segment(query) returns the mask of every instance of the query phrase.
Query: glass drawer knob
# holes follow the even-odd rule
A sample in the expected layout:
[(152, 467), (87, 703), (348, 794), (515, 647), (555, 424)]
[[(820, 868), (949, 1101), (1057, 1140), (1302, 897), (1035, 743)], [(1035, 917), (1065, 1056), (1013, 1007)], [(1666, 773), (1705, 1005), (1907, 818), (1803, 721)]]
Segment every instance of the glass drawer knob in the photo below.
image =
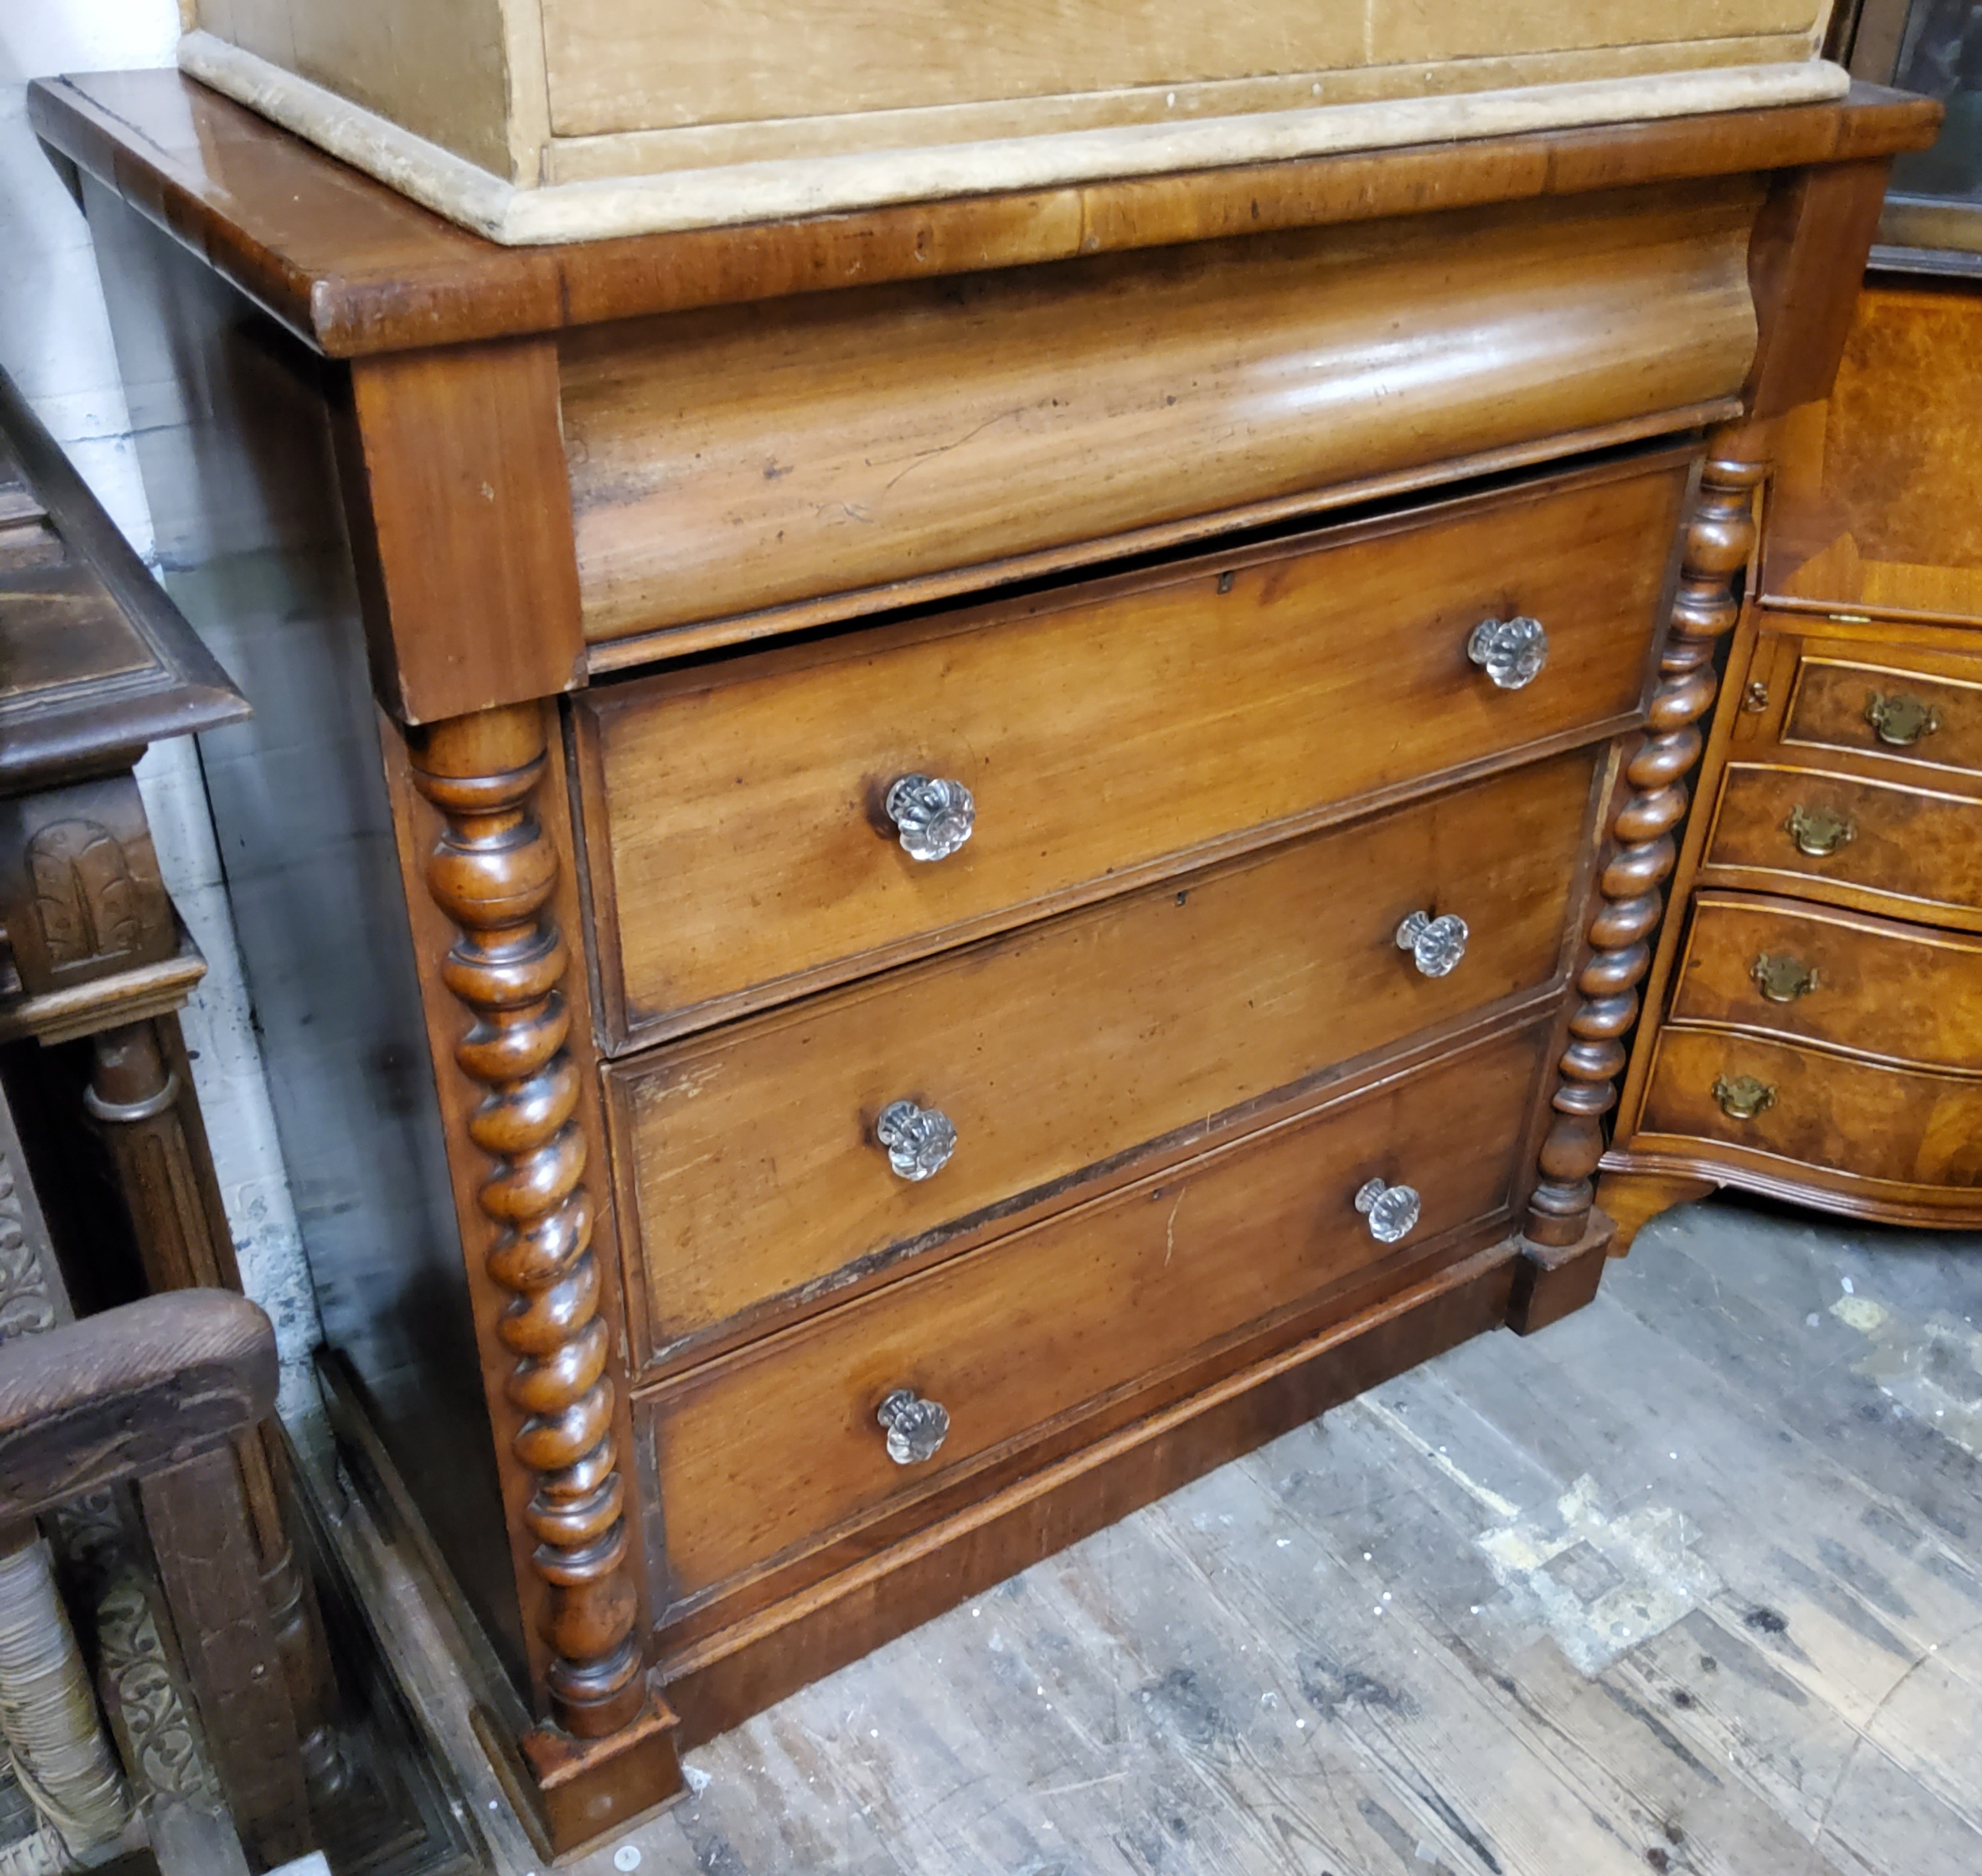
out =
[(940, 1170), (952, 1157), (958, 1142), (956, 1130), (948, 1117), (937, 1109), (922, 1108), (912, 1101), (899, 1100), (888, 1104), (876, 1118), (876, 1142), (887, 1150), (892, 1170), (909, 1181), (922, 1181)]
[(970, 792), (960, 782), (915, 774), (898, 777), (889, 787), (883, 804), (886, 813), (897, 830), (901, 846), (915, 860), (928, 862), (939, 861), (954, 854), (970, 838), (974, 823), (974, 803)]
[(908, 1466), (926, 1462), (935, 1456), (947, 1437), (951, 1420), (946, 1409), (937, 1402), (923, 1398), (905, 1388), (892, 1391), (879, 1404), (875, 1418), (886, 1432), (887, 1457), (897, 1465)]
[(1448, 975), (1464, 958), (1471, 930), (1464, 920), (1452, 913), (1435, 917), (1421, 909), (1410, 913), (1396, 928), (1395, 940), (1398, 948), (1410, 952), (1417, 969), (1425, 976), (1436, 978)]
[(1389, 1185), (1381, 1178), (1372, 1178), (1358, 1190), (1353, 1200), (1356, 1210), (1367, 1217), (1371, 1235), (1379, 1243), (1392, 1244), (1405, 1238), (1418, 1223), (1421, 1205), (1420, 1193), (1406, 1185)]
[(1517, 691), (1531, 683), (1544, 669), (1548, 653), (1548, 636), (1540, 622), (1531, 617), (1519, 616), (1511, 619), (1485, 619), (1475, 627), (1468, 641), (1467, 653), (1472, 662), (1483, 669), (1497, 688)]

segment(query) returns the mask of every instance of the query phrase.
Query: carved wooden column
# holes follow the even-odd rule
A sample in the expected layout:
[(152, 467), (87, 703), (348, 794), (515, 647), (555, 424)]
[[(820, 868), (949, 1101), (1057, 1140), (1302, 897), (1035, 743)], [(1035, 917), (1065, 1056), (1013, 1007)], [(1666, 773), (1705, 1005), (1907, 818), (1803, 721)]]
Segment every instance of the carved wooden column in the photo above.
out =
[[(91, 1075), (84, 1103), (98, 1127), (125, 1196), (147, 1283), (155, 1292), (189, 1288), (243, 1288), (201, 1116), (191, 1089), (177, 1017), (168, 1015), (99, 1031), (90, 1036)], [(240, 1492), (248, 1510), (276, 1652), (281, 1662), (305, 1777), (312, 1798), (323, 1801), (342, 1788), (349, 1773), (335, 1732), (340, 1704), (315, 1591), (300, 1564), (284, 1518), (289, 1461), (279, 1429), (272, 1422), (243, 1437), (235, 1449)]]
[(1540, 1154), (1541, 1178), (1532, 1197), (1525, 1235), (1544, 1251), (1578, 1245), (1590, 1225), (1595, 1172), (1604, 1147), (1604, 1117), (1614, 1106), (1627, 1056), (1624, 1041), (1639, 1016), (1639, 986), (1651, 965), (1651, 943), (1664, 911), (1663, 886), (1676, 863), (1675, 829), (1685, 818), (1689, 798), (1686, 780), (1704, 748), (1699, 723), (1713, 706), (1716, 689), (1715, 642), (1734, 626), (1739, 609), (1737, 582), (1754, 544), (1754, 495), (1766, 470), (1768, 425), (1731, 425), (1712, 435), (1696, 506), (1685, 531), (1682, 569), (1646, 734), (1625, 764), (1626, 791), (1611, 825), (1611, 840), (1600, 882), (1601, 902), (1588, 933), (1591, 949), (1576, 982), (1580, 1000), (1569, 1021), (1571, 1040), (1561, 1059), (1552, 1120)]
[(410, 733), (413, 783), (442, 816), (444, 830), (427, 864), (432, 898), (457, 928), (441, 977), (473, 1019), (453, 1051), (461, 1069), (483, 1093), (466, 1130), (492, 1165), (476, 1196), (488, 1227), (485, 1272), (510, 1297), (497, 1330), (514, 1363), (504, 1392), (524, 1418), (512, 1445), (534, 1487), (524, 1515), (536, 1543), (531, 1564), (549, 1592), (543, 1634), (553, 1652), (546, 1677), (552, 1720), (579, 1740), (599, 1740), (632, 1724), (648, 1705), (614, 1426), (615, 1402), (587, 1177), (587, 1144), (576, 1119), (580, 1070), (565, 1045), (571, 1018), (561, 987), (572, 963), (566, 942), (547, 911), (560, 860), (538, 818), (534, 798), (548, 768), (544, 713), (534, 704), (487, 710)]

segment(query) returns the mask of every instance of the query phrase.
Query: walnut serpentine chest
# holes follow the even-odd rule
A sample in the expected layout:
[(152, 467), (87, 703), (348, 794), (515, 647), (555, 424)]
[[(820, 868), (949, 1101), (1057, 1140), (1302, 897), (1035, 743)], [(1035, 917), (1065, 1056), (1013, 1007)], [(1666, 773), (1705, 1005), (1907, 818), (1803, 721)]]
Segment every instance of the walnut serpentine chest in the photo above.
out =
[(1594, 1294), (1610, 1233), (1591, 1188), (1743, 569), (1771, 420), (1827, 389), (1892, 151), (1930, 138), (1935, 109), (1892, 94), (549, 248), (502, 250), (442, 222), (178, 75), (147, 73), (38, 86), (34, 121), (91, 217), (171, 592), (246, 681), (255, 720), (207, 739), (205, 761), (346, 1424), (444, 1562), (486, 1666), (488, 1734), (555, 1847), (579, 1843), (670, 1794), (689, 1744), (1201, 1471), (1466, 1336), (1545, 1324)]

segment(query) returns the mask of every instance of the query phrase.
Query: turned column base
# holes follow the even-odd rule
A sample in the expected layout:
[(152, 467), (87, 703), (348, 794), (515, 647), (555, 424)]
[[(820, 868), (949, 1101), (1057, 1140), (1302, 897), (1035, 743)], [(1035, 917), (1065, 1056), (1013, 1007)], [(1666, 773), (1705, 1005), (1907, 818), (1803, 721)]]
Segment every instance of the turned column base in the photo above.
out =
[(576, 1855), (677, 1801), (685, 1788), (675, 1736), (679, 1717), (664, 1699), (651, 1691), (641, 1713), (619, 1731), (596, 1740), (580, 1740), (549, 1727), (537, 1727), (518, 1740), (504, 1737), (499, 1722), (479, 1706), (472, 1715), (475, 1730), (520, 1818), (543, 1854), (555, 1859)]
[(1525, 1237), (1517, 1241), (1520, 1252), (1506, 1321), (1508, 1327), (1525, 1336), (1545, 1327), (1593, 1302), (1599, 1288), (1617, 1227), (1602, 1210), (1590, 1211), (1580, 1238), (1569, 1245), (1543, 1244)]

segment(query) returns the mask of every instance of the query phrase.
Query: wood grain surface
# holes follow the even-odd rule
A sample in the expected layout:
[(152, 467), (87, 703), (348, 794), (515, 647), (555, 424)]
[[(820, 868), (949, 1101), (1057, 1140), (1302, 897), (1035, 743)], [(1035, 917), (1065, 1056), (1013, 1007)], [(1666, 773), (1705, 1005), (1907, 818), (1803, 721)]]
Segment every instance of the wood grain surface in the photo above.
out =
[(504, 0), (425, 0), (411, 10), (381, 0), (189, 0), (183, 10), (188, 29), (201, 29), (270, 59), (406, 126), (418, 135), (506, 177), (511, 174), (509, 128), (512, 90), (505, 58)]
[(1982, 399), (1982, 299), (1963, 285), (1873, 276), (1857, 303), (1831, 398), (1798, 414), (1787, 427), (1762, 569), (1762, 589), (1771, 602), (1810, 608), (1869, 612), (1883, 617), (1982, 618), (1982, 521), (1966, 493), (1981, 469), (1972, 415)]
[(962, 281), (796, 298), (775, 305), (591, 330), (563, 342), (563, 396), (586, 637), (595, 643), (989, 562), (1598, 426), (1672, 414), (1674, 425), (1739, 389), (1756, 342), (1745, 266), (1758, 197), (1745, 178), (1512, 210), (1489, 209), (1104, 258)]
[[(1971, 773), (1982, 773), (1982, 660), (1894, 644), (1877, 649), (1806, 641), (1802, 645), (1781, 737), (1782, 744), (1865, 752), (1889, 760)], [(1896, 745), (1881, 736), (1872, 719), (1879, 700), (1911, 702), (1932, 712), (1933, 721), (1911, 744)]]
[(374, 693), (399, 722), (419, 724), (557, 693), (583, 682), (582, 648), (570, 509), (562, 494), (555, 350), (544, 341), (429, 350), (358, 362), (350, 373), (347, 410), (339, 406), (334, 424), (355, 570), (363, 599)]
[[(1748, 1154), (1814, 1169), (1848, 1186), (1863, 1184), (1896, 1196), (1898, 1188), (1948, 1188), (1972, 1211), (1982, 1177), (1982, 1081), (1846, 1059), (1773, 1039), (1696, 1030), (1671, 1024), (1662, 1028), (1640, 1131), (1643, 1136), (1683, 1135), (1725, 1143)], [(1713, 1095), (1716, 1079), (1749, 1075), (1775, 1091), (1773, 1105), (1746, 1121), (1728, 1116)]]
[[(1810, 1043), (1884, 1062), (1982, 1074), (1982, 940), (1779, 898), (1704, 891), (1697, 895), (1670, 1012), (1674, 1020)], [(1816, 979), (1815, 986), (1786, 1004), (1765, 998), (1752, 974), (1756, 959), (1764, 956), (1789, 961)]]
[[(1901, 917), (1927, 917), (1957, 929), (1982, 930), (1982, 802), (1973, 797), (1831, 771), (1741, 762), (1728, 764), (1700, 880), (1703, 884), (1800, 892), (1819, 901)], [(1850, 839), (1827, 856), (1801, 852), (1788, 828), (1789, 816), (1797, 809), (1843, 819), (1853, 829)]]
[(204, 1289), (155, 1296), (10, 1342), (0, 1357), (0, 1518), (20, 1520), (85, 1495), (221, 1450), (273, 1411), (277, 1368), (273, 1332), (264, 1314), (243, 1296)]
[(117, 190), (302, 338), (334, 357), (543, 331), (696, 306), (763, 300), (832, 286), (966, 273), (1097, 253), (1506, 201), (1525, 201), (1697, 176), (1819, 163), (1930, 144), (1940, 121), (1938, 105), (1873, 86), (1856, 85), (1846, 101), (1258, 165), (1184, 178), (1171, 176), (906, 206), (864, 216), (826, 215), (764, 226), (623, 239), (560, 249), (503, 249), (459, 229), (180, 75), (159, 71), (38, 82), (29, 90), (31, 122), (65, 158)]
[[(1683, 487), (1684, 466), (1670, 456), (1469, 503), (1030, 600), (683, 671), (588, 693), (575, 701), (590, 878), (608, 1019), (622, 1036), (660, 1036), (1128, 884), (1301, 825), (1338, 804), (1621, 722), (1639, 709)], [(951, 859), (918, 863), (901, 851), (879, 809), (892, 779), (912, 772), (958, 779), (974, 793), (977, 832)], [(1499, 691), (1467, 660), (1467, 640), (1479, 620), (1525, 613), (1545, 621), (1552, 649), (1544, 672), (1524, 690)]]
[[(1544, 987), (1563, 966), (1567, 909), (1589, 849), (1594, 760), (1581, 752), (1121, 898), (612, 1067), (606, 1078), (622, 1207), (639, 1262), (630, 1311), (655, 1357), (673, 1360), (737, 1318), (813, 1304), (933, 1250), (965, 1225), (1004, 1216), (1025, 1199), (1065, 1204), (1094, 1173), (1157, 1141), (1174, 1156), (1230, 1124), (1228, 1113), (1346, 1061)], [(942, 1171), (919, 1183), (895, 1176), (873, 1134), (881, 1108), (905, 1097), (941, 1111), (961, 1143)], [(1394, 938), (1401, 919), (1418, 909), (1463, 914), (1471, 928), (1465, 958), (1447, 977), (1424, 976)]]
[[(941, 1480), (1086, 1402), (1154, 1379), (1221, 1338), (1324, 1292), (1385, 1256), (1352, 1200), (1368, 1178), (1414, 1183), (1425, 1207), (1411, 1240), (1421, 1247), (1506, 1212), (1546, 1039), (1521, 1032), (1215, 1152), (725, 1357), (640, 1399), (656, 1424), (671, 1594), (687, 1598)], [(883, 1396), (901, 1388), (942, 1403), (951, 1415), (951, 1434), (936, 1462), (913, 1470), (891, 1463), (874, 1414)]]

